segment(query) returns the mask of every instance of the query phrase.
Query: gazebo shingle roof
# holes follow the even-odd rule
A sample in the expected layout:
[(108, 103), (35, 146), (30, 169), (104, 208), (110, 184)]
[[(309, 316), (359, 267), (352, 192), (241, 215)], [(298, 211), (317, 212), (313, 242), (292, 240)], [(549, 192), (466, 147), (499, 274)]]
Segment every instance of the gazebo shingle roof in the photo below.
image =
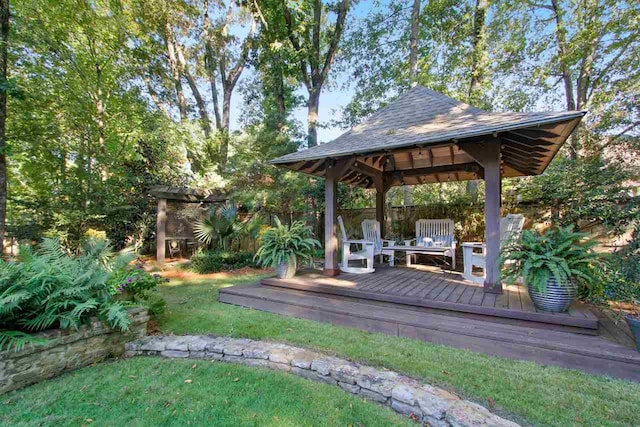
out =
[(587, 112), (581, 111), (547, 112), (487, 112), (421, 86), (416, 86), (399, 97), (344, 134), (330, 142), (283, 156), (270, 161), (275, 164), (367, 153), (383, 150), (388, 150), (419, 145), (434, 145), (442, 142), (485, 135), (512, 130), (573, 121), (582, 117)]
[(485, 174), (477, 158), (487, 148), (486, 144), (500, 143), (501, 177), (536, 175), (542, 173), (584, 115), (586, 111), (542, 112), (487, 112), (418, 85), (409, 90), (356, 126), (331, 142), (276, 158), (271, 163), (300, 172), (323, 177), (329, 166), (342, 168), (339, 180), (348, 184), (371, 188), (381, 179), (385, 186), (410, 185), (477, 179)]

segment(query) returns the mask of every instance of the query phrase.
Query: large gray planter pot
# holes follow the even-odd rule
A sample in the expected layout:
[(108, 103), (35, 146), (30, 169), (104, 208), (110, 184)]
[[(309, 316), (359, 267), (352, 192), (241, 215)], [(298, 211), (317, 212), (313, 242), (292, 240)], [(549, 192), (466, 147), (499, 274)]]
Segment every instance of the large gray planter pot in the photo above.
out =
[(637, 351), (640, 352), (640, 319), (626, 315), (625, 319), (634, 337)]
[(529, 294), (536, 308), (544, 311), (556, 313), (565, 312), (569, 306), (575, 299), (577, 291), (575, 285), (570, 282), (559, 284), (554, 277), (547, 281), (546, 289), (541, 289), (538, 291), (531, 286), (527, 286)]
[(277, 264), (276, 263), (275, 270), (276, 274), (278, 278), (284, 279), (288, 279), (294, 277), (296, 273), (297, 267), (296, 257), (290, 257), (289, 261)]

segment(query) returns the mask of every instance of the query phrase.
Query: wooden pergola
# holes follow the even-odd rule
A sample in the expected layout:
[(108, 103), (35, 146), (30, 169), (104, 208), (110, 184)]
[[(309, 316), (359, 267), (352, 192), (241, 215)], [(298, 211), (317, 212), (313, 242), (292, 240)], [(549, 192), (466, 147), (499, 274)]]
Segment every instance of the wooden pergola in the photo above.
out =
[(541, 174), (586, 113), (581, 111), (521, 113), (513, 112), (487, 112), (417, 85), (361, 123), (331, 142), (283, 156), (270, 161), (276, 165), (325, 179), (325, 275), (338, 275), (336, 212), (336, 191), (338, 182), (376, 190), (376, 218), (384, 228), (384, 202), (386, 192), (394, 186), (483, 179), (485, 183), (485, 239), (487, 246), (485, 292), (502, 293), (499, 275), (499, 233), (501, 198), (501, 178)]
[(225, 195), (208, 190), (182, 187), (174, 187), (162, 185), (154, 185), (149, 190), (149, 194), (157, 199), (156, 243), (156, 260), (159, 265), (163, 264), (165, 259), (165, 255), (167, 216), (167, 205), (168, 201), (172, 201), (184, 203), (212, 203), (223, 202), (228, 199)]

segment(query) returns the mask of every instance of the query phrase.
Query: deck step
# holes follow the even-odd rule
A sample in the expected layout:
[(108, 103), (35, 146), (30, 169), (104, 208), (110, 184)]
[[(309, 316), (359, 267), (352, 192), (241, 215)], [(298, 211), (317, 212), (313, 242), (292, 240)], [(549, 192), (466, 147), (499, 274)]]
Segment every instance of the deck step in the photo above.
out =
[(283, 288), (254, 285), (229, 287), (219, 291), (219, 301), (276, 313), (320, 321), (398, 336), (413, 338), (440, 344), (463, 348), (488, 354), (522, 360), (527, 360), (640, 381), (640, 354), (629, 348), (600, 337), (528, 327), (436, 314), (413, 307), (405, 307), (335, 295), (322, 295), (315, 293)]
[(344, 286), (327, 285), (309, 280), (266, 278), (261, 280), (261, 284), (267, 286), (299, 290), (334, 295), (344, 296), (375, 301), (381, 301), (413, 306), (460, 312), (488, 316), (537, 322), (574, 327), (583, 329), (586, 334), (588, 330), (597, 331), (599, 324), (597, 317), (587, 310), (581, 310), (582, 316), (575, 316), (538, 312), (521, 311), (504, 308), (490, 307), (452, 302), (442, 301), (374, 292), (369, 292)]

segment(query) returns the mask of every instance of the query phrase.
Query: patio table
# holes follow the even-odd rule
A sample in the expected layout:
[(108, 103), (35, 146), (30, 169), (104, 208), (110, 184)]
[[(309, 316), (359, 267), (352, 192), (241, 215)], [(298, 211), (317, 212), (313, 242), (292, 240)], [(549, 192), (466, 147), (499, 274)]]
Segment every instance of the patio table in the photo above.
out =
[[(445, 265), (449, 266), (449, 271), (452, 271), (452, 265), (446, 259), (445, 253), (452, 248), (448, 246), (431, 246), (427, 247), (423, 246), (397, 245), (393, 246), (386, 246), (384, 250), (394, 251), (405, 252), (409, 251), (413, 253), (418, 253), (428, 255), (441, 256), (443, 260)], [(411, 266), (410, 257), (406, 256), (406, 265)]]

